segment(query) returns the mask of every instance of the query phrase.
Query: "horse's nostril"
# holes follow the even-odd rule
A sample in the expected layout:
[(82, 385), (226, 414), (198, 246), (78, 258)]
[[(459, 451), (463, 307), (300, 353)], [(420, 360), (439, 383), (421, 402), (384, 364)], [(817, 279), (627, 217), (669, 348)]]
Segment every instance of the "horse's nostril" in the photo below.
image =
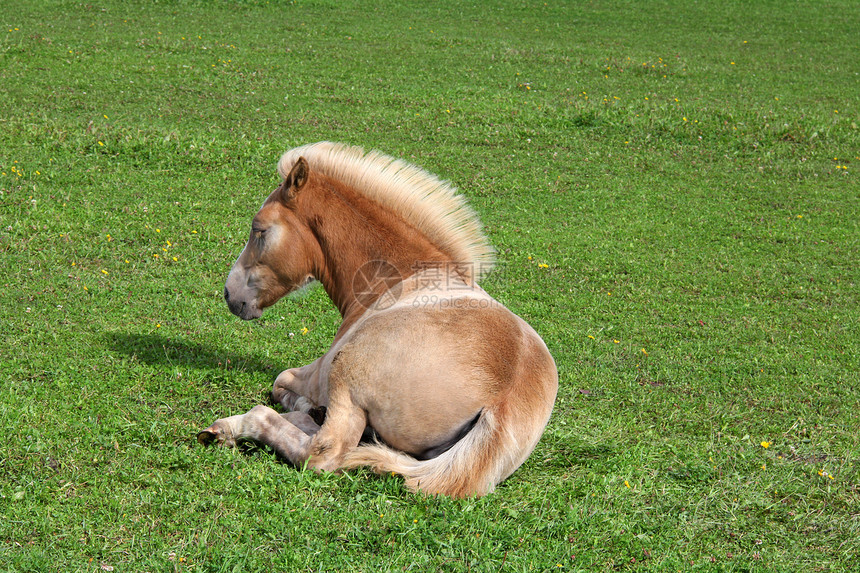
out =
[(224, 291), (224, 297), (225, 301), (229, 301), (230, 297), (228, 289), (225, 286)]

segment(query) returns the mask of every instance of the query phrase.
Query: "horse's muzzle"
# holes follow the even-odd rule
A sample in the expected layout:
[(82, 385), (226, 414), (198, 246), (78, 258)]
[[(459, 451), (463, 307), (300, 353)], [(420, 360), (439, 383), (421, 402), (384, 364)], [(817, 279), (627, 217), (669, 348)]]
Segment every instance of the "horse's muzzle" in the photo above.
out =
[(236, 300), (235, 298), (231, 298), (229, 288), (225, 286), (224, 293), (224, 299), (228, 306), (232, 314), (233, 314), (244, 320), (252, 320), (260, 317), (262, 313), (257, 305), (243, 300)]

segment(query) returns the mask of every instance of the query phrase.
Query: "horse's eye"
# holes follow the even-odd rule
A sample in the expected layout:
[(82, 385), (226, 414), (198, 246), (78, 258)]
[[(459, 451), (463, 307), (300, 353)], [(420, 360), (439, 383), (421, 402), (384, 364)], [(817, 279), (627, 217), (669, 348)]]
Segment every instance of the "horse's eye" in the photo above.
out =
[(252, 228), (252, 232), (253, 236), (257, 239), (262, 239), (264, 234), (266, 233), (265, 229), (256, 228)]

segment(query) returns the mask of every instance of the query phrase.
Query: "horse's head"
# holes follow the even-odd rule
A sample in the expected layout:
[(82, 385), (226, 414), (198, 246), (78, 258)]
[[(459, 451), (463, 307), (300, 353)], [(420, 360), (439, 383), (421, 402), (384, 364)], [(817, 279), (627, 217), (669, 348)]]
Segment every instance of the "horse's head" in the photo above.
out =
[(283, 182), (267, 199), (253, 220), (249, 240), (231, 269), (225, 285), (224, 297), (232, 313), (245, 320), (261, 317), (262, 310), (272, 305), (283, 296), (305, 285), (312, 280), (313, 241), (311, 232), (300, 220), (297, 214), (297, 195), (307, 184), (309, 177), (308, 162), (300, 157)]

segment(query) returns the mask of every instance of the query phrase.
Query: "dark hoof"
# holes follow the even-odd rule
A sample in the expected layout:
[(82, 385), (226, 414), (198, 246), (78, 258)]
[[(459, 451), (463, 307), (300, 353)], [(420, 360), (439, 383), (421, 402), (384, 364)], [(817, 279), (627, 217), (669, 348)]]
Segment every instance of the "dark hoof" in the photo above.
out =
[(206, 446), (214, 444), (230, 447), (236, 445), (237, 441), (234, 436), (229, 424), (226, 420), (218, 420), (210, 426), (197, 434), (197, 440), (201, 445)]
[(211, 428), (207, 428), (207, 429), (200, 432), (196, 435), (197, 440), (201, 445), (205, 446), (209, 446), (217, 441), (217, 436), (216, 432), (212, 431)]

